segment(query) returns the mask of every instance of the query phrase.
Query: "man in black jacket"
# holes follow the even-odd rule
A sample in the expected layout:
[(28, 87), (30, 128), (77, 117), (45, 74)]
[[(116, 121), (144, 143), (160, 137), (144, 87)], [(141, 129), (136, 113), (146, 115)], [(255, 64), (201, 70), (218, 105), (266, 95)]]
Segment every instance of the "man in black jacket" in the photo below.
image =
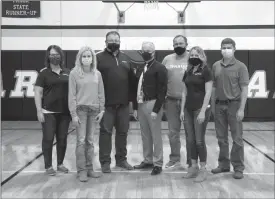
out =
[(161, 129), (161, 122), (163, 113), (163, 109), (162, 107), (165, 100), (167, 89), (167, 70), (165, 66), (155, 60), (155, 45), (151, 42), (144, 42), (142, 46), (142, 56), (146, 63), (146, 64), (140, 76), (138, 84), (137, 96), (138, 106), (138, 116), (140, 123), (143, 146), (143, 155), (144, 159), (141, 164), (135, 166), (136, 169), (153, 168), (151, 175), (156, 175), (161, 173), (163, 164), (163, 147)]
[[(112, 131), (114, 126), (116, 129), (115, 143), (116, 153), (115, 157), (116, 161), (116, 166), (132, 171), (133, 167), (127, 162), (127, 135), (129, 127), (129, 103), (132, 92), (136, 93), (137, 83), (137, 79), (130, 61), (129, 57), (119, 50), (120, 46), (120, 37), (119, 33), (115, 31), (107, 32), (106, 39), (106, 47), (104, 51), (97, 53), (98, 70), (101, 72), (103, 80), (105, 92), (105, 112), (100, 124), (99, 147), (99, 159), (101, 164), (102, 172), (107, 173), (111, 172), (110, 166), (111, 162), (111, 157), (110, 157), (112, 146)], [(137, 103), (133, 103), (134, 115), (137, 115), (136, 111), (137, 109)]]

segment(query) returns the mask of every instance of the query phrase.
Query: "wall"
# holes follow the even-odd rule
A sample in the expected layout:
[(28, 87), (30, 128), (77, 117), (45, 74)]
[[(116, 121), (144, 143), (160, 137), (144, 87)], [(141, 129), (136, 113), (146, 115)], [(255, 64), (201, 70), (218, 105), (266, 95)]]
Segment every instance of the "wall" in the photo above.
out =
[[(203, 2), (190, 4), (186, 13), (186, 25), (270, 25), (274, 24), (274, 1), (201, 1)], [(41, 18), (37, 19), (27, 19), (5, 18), (2, 19), (2, 24), (5, 25), (117, 25), (116, 16), (116, 9), (112, 3), (103, 3), (100, 1), (41, 1)], [(126, 21), (125, 25), (177, 25), (176, 12), (165, 3), (159, 3), (159, 10), (152, 10), (148, 11), (144, 10), (143, 4), (135, 3), (126, 13)], [(185, 3), (169, 3), (177, 10), (183, 10)], [(118, 3), (118, 7), (122, 10), (127, 9), (132, 3)]]
[[(204, 1), (200, 3), (190, 4), (186, 13), (186, 25), (177, 25), (176, 12), (166, 4), (159, 4), (159, 10), (144, 11), (143, 4), (134, 4), (126, 13), (126, 23), (118, 25), (116, 19), (116, 9), (113, 4), (105, 4), (101, 2), (83, 1), (41, 1), (41, 19), (24, 19), (2, 18), (2, 58), (1, 63), (2, 67), (3, 81), (5, 92), (2, 93), (2, 120), (36, 120), (36, 116), (33, 95), (33, 85), (39, 70), (43, 67), (44, 51), (50, 44), (59, 44), (66, 53), (67, 67), (72, 68), (76, 53), (82, 45), (89, 45), (96, 50), (104, 49), (105, 34), (111, 30), (118, 30), (122, 37), (121, 49), (132, 54), (136, 54), (136, 50), (140, 49), (142, 41), (149, 40), (155, 42), (157, 50), (157, 58), (160, 62), (165, 55), (172, 52), (172, 38), (178, 34), (185, 34), (188, 38), (189, 48), (195, 45), (199, 45), (206, 50), (209, 66), (220, 58), (220, 43), (223, 38), (230, 37), (236, 41), (238, 51), (236, 56), (248, 66), (250, 77), (249, 96), (245, 116), (245, 120), (274, 120), (274, 111), (275, 107), (274, 92), (274, 1)], [(178, 4), (170, 4), (181, 11), (186, 4)], [(120, 10), (124, 10), (132, 4), (119, 4)]]
[[(3, 82), (5, 91), (2, 94), (2, 120), (36, 120), (36, 111), (34, 101), (33, 85), (36, 79), (38, 72), (43, 66), (45, 51), (2, 51), (2, 63)], [(245, 119), (252, 121), (266, 121), (275, 120), (274, 113), (275, 108), (274, 69), (274, 51), (254, 51), (242, 50), (236, 52), (236, 57), (248, 66), (250, 77), (248, 100), (245, 112)], [(69, 69), (73, 67), (77, 51), (65, 51), (66, 59), (66, 65)], [(206, 52), (209, 65), (212, 65), (217, 60), (221, 58), (219, 51), (211, 50)], [(171, 51), (157, 51), (156, 55), (157, 61), (162, 61), (165, 55), (171, 53)], [(132, 57), (136, 56), (137, 52), (135, 51), (124, 51)]]
[[(2, 32), (2, 49), (7, 50), (44, 50), (49, 45), (53, 43), (60, 45), (64, 50), (75, 50), (86, 44), (91, 46), (96, 49), (100, 49), (104, 48), (105, 34), (111, 29), (116, 29), (120, 32), (122, 37), (122, 48), (129, 50), (139, 49), (142, 41), (147, 40), (151, 40), (155, 42), (158, 49), (163, 50), (172, 49), (171, 42), (172, 38), (177, 34), (183, 34), (187, 36), (189, 40), (189, 46), (199, 45), (205, 49), (210, 50), (214, 50), (219, 49), (221, 39), (225, 37), (231, 37), (236, 40), (238, 49), (247, 50), (247, 49), (270, 50), (274, 50), (274, 1), (205, 1), (190, 4), (186, 12), (186, 21), (185, 26), (177, 24), (177, 15), (175, 11), (165, 3), (159, 3), (159, 10), (152, 10), (148, 11), (144, 10), (143, 4), (135, 3), (126, 13), (126, 20), (125, 24), (117, 25), (116, 8), (112, 3), (103, 3), (100, 1), (41, 1), (41, 18), (37, 19), (25, 19), (3, 18), (2, 21), (4, 28)], [(186, 4), (182, 3), (172, 3), (170, 4), (178, 10), (182, 10)], [(120, 10), (126, 10), (131, 4), (118, 3)], [(14, 25), (11, 30), (11, 25)]]

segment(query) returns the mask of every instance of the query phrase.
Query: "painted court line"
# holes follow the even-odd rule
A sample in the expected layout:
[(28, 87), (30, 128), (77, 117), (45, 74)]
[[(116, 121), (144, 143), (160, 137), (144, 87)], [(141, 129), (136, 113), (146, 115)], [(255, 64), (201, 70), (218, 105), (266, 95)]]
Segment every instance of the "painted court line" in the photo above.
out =
[[(149, 173), (152, 171), (150, 170), (140, 170), (128, 171), (112, 170), (112, 173)], [(275, 174), (275, 173), (262, 173), (252, 172), (250, 173), (244, 172), (244, 175), (259, 175), (274, 176)], [(184, 174), (188, 172), (184, 171), (169, 171), (163, 170), (163, 173), (174, 174)], [(45, 171), (21, 171), (21, 173), (45, 173)], [(12, 173), (15, 171), (2, 171), (2, 173)], [(69, 173), (75, 173), (78, 171), (71, 170), (73, 171), (69, 171)], [(95, 170), (96, 172), (100, 172), (100, 170)]]

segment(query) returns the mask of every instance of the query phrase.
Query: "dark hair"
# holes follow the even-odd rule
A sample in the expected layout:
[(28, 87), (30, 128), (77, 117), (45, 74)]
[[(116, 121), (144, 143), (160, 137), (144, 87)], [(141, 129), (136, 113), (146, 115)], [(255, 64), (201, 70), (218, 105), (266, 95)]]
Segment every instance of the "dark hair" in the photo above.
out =
[(50, 54), (51, 49), (52, 49), (56, 50), (59, 55), (60, 55), (61, 59), (60, 67), (63, 68), (65, 67), (65, 58), (64, 54), (62, 50), (59, 46), (55, 45), (51, 45), (47, 48), (46, 52), (45, 61), (44, 66), (45, 64), (45, 67), (49, 68), (50, 66), (49, 56)]
[(187, 46), (188, 44), (188, 42), (186, 37), (182, 35), (176, 35), (173, 40), (173, 43), (175, 39), (182, 37), (184, 40)]
[(236, 45), (236, 44), (234, 40), (230, 38), (226, 38), (222, 40), (221, 45), (222, 48), (222, 45), (227, 44), (232, 44), (235, 49)]
[(106, 34), (106, 39), (107, 41), (107, 37), (110, 35), (117, 35), (120, 39), (120, 34), (116, 31), (111, 31)]

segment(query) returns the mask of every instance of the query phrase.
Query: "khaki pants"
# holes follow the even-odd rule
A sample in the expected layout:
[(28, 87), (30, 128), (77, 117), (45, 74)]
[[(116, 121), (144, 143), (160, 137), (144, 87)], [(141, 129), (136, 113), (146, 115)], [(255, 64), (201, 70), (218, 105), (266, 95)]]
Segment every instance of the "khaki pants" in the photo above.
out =
[(155, 167), (156, 166), (162, 167), (163, 165), (163, 146), (161, 130), (161, 122), (163, 113), (163, 109), (162, 107), (155, 120), (151, 119), (151, 113), (153, 109), (156, 100), (150, 100), (152, 101), (147, 101), (143, 103), (139, 104), (138, 111), (138, 116), (140, 124), (141, 132), (143, 147), (143, 152), (144, 162), (147, 163), (151, 164), (153, 163)]

